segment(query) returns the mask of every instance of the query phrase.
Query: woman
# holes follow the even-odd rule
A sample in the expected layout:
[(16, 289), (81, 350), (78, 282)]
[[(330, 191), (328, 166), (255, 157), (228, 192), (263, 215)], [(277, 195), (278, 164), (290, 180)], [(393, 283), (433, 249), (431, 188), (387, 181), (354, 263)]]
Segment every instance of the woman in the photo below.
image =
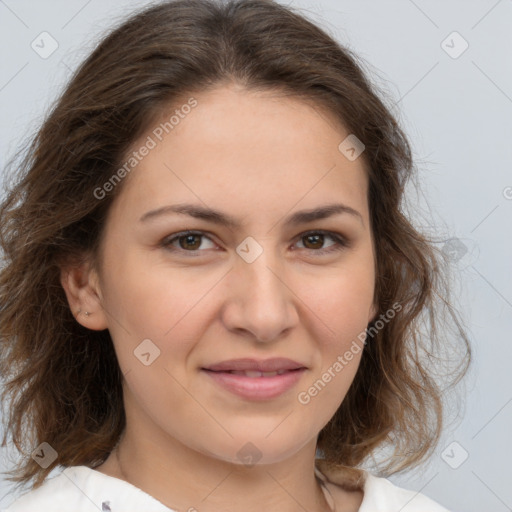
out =
[[(75, 74), (40, 131), (23, 166), (23, 174), (1, 206), (1, 241), (7, 262), (0, 274), (3, 398), (10, 405), (4, 433), (25, 456), (10, 479), (34, 487), (6, 510), (217, 511), (245, 510), (314, 511), (446, 511), (426, 496), (399, 488), (362, 467), (379, 449), (392, 449), (379, 468), (384, 476), (415, 466), (431, 455), (442, 430), (442, 401), (438, 377), (422, 350), (434, 356), (442, 337), (442, 318), (452, 319), (467, 352), (451, 381), (461, 378), (469, 361), (468, 339), (448, 300), (439, 252), (401, 213), (404, 186), (414, 169), (407, 139), (349, 52), (294, 10), (266, 0), (231, 1), (181, 0), (159, 4), (134, 15), (106, 37)], [(57, 465), (66, 468), (60, 476), (45, 478)]]

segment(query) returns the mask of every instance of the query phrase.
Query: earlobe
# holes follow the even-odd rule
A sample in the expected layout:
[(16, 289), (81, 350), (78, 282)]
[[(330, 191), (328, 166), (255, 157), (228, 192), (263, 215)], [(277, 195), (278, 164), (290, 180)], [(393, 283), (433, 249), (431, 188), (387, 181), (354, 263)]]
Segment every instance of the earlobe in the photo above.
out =
[(97, 273), (94, 269), (90, 268), (89, 263), (83, 263), (80, 265), (61, 268), (60, 280), (65, 292), (72, 314), (81, 325), (93, 330), (103, 330), (109, 327), (102, 303), (102, 299), (101, 290)]

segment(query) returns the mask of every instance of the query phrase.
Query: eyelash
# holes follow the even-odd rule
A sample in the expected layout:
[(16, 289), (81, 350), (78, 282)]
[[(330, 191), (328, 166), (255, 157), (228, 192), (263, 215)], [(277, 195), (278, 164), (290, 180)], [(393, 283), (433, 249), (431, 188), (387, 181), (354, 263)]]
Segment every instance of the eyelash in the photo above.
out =
[[(334, 240), (336, 243), (328, 248), (324, 249), (309, 249), (309, 250), (321, 256), (345, 249), (349, 246), (348, 241), (340, 235), (334, 232), (323, 230), (315, 230), (302, 233), (298, 236), (298, 241), (299, 241), (306, 237), (313, 235), (326, 235)], [(161, 245), (167, 250), (174, 252), (191, 253), (187, 256), (197, 257), (202, 251), (197, 249), (189, 251), (181, 248), (172, 247), (171, 244), (175, 241), (182, 237), (193, 235), (207, 238), (214, 242), (205, 232), (199, 231), (192, 231), (190, 230), (177, 233), (168, 237), (163, 240)]]

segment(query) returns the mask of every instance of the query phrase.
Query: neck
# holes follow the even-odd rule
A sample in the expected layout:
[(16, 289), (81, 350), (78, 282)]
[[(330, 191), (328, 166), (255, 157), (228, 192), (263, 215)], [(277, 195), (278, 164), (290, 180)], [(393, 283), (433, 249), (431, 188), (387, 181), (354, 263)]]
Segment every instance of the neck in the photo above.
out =
[(336, 512), (335, 503), (330, 491), (315, 474), (314, 465), (314, 454), (307, 465), (297, 465), (297, 457), (282, 463), (248, 467), (207, 458), (201, 454), (197, 454), (197, 464), (182, 464), (176, 461), (182, 458), (171, 458), (168, 464), (162, 461), (157, 465), (150, 462), (150, 458), (140, 456), (123, 437), (109, 459), (111, 469), (115, 464), (115, 469), (111, 473), (149, 494), (173, 510), (201, 510), (201, 512), (228, 512), (242, 510), (249, 512), (265, 509), (273, 509), (285, 512), (295, 512), (299, 509), (315, 512)]

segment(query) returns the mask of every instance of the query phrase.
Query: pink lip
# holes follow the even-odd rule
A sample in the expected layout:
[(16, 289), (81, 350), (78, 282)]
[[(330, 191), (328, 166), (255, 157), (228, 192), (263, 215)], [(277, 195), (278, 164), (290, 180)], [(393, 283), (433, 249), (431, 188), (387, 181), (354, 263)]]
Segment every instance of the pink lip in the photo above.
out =
[(246, 399), (263, 400), (274, 398), (280, 395), (294, 386), (301, 377), (306, 368), (295, 370), (290, 370), (280, 375), (268, 377), (250, 377), (223, 372), (216, 372), (208, 370), (202, 370), (208, 375), (217, 383), (225, 389), (233, 393)]
[[(299, 380), (307, 368), (301, 364), (286, 358), (275, 358), (266, 360), (240, 359), (221, 362), (202, 369), (202, 371), (210, 377), (223, 388), (243, 398), (253, 400), (265, 400), (277, 397), (293, 387)], [(280, 370), (285, 372), (281, 374), (268, 377), (251, 377), (230, 373), (230, 371), (249, 371), (272, 372)]]

